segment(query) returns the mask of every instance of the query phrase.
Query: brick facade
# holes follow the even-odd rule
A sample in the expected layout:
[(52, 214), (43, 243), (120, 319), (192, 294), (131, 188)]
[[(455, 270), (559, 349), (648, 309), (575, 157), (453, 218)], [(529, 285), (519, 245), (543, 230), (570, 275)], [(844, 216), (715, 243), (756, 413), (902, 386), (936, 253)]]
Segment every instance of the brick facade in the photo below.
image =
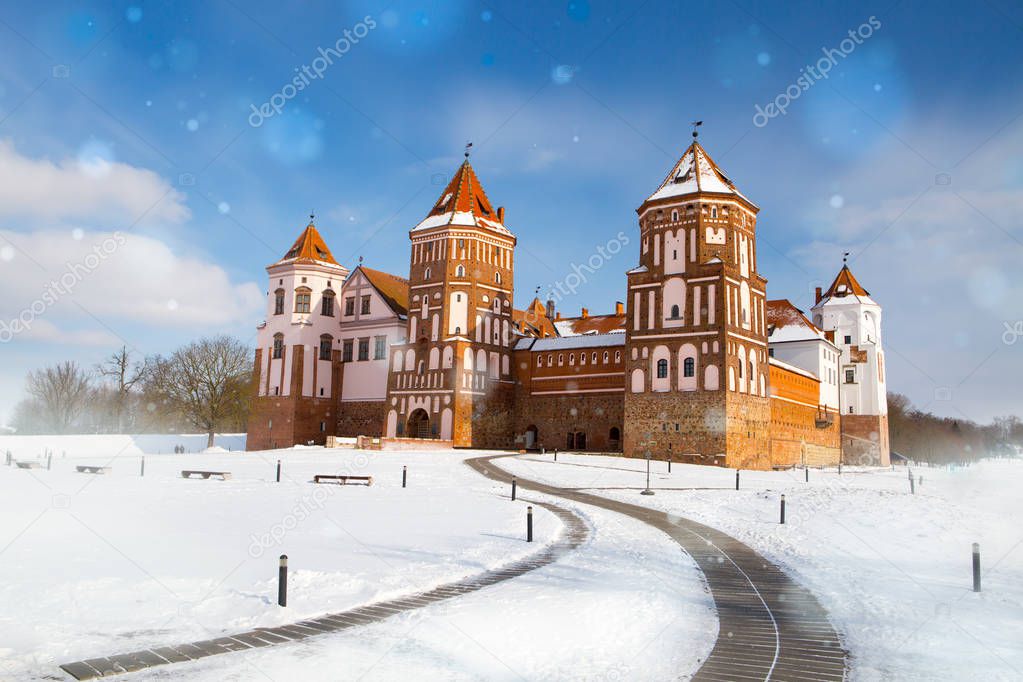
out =
[(355, 437), (361, 435), (375, 437), (382, 436), (386, 416), (385, 401), (343, 401), (340, 406), (336, 427), (336, 436)]
[(844, 464), (866, 466), (890, 466), (890, 444), (887, 415), (859, 415), (843, 414), (841, 420), (841, 432), (843, 453), (842, 457)]

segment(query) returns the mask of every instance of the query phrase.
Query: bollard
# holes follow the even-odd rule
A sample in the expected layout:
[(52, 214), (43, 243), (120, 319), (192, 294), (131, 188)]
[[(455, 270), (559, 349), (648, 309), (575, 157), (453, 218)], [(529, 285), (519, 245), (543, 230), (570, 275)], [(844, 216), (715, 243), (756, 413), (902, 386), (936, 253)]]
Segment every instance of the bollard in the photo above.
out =
[(785, 525), (785, 496), (786, 495), (782, 494), (780, 504), (780, 523)]
[(527, 542), (533, 542), (533, 514), (532, 507), (531, 505), (527, 507)]
[(667, 461), (667, 468), (669, 475), (671, 472), (671, 458), (669, 457)]
[(145, 471), (145, 457), (143, 456), (141, 457), (140, 468), (140, 477), (144, 477)]
[(282, 463), (278, 458), (276, 466), (276, 482), (279, 483), (281, 479), (281, 475)]
[(288, 559), (287, 555), (281, 555), (279, 559), (279, 572), (278, 605), (285, 608), (287, 604), (287, 590), (288, 568)]
[(808, 484), (809, 478), (809, 467), (805, 467), (805, 482), (807, 482)]
[(407, 466), (403, 466), (402, 481), (402, 487), (406, 489), (407, 483)]
[(557, 460), (558, 450), (556, 447), (553, 454), (553, 458), (556, 463)]
[(911, 494), (915, 494), (915, 480), (912, 474), (911, 470), (910, 469), (909, 476), (909, 481), (911, 490)]
[(843, 462), (839, 461), (838, 466), (838, 474), (841, 475), (842, 473), (842, 463)]
[(52, 468), (52, 452), (49, 452), (47, 458), (47, 470), (51, 470)]
[(735, 475), (735, 489), (738, 491), (740, 487), (740, 473), (739, 469), (737, 469)]
[(511, 500), (514, 501), (516, 500), (517, 479), (513, 477), (512, 481), (511, 494)]
[(972, 548), (973, 587), (973, 592), (981, 592), (980, 558), (980, 552), (979, 543), (973, 543)]

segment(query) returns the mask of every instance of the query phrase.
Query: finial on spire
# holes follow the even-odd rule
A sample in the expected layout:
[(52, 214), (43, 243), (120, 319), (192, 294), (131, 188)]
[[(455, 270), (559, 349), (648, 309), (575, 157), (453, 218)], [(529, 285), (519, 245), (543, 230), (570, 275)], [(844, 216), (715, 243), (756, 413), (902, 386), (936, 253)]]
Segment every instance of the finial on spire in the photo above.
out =
[(843, 257), (843, 266), (846, 266), (850, 252), (844, 252)]
[(692, 135), (694, 139), (698, 138), (698, 129), (703, 123), (702, 119), (698, 121), (693, 121), (691, 124), (693, 128)]
[(313, 210), (312, 209), (309, 215), (311, 225), (314, 221), (315, 217), (315, 211)]
[(466, 159), (468, 159), (470, 155), (470, 150), (473, 146), (473, 144), (470, 140), (465, 146), (465, 148), (464, 155)]
[(360, 266), (363, 262), (363, 256), (360, 255), (358, 259), (358, 262)]

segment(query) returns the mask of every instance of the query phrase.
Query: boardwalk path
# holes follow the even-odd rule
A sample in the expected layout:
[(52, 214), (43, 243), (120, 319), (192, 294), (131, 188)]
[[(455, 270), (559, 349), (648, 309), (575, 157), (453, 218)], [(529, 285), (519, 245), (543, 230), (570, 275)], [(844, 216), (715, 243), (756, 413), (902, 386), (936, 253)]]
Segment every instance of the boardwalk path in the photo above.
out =
[[(710, 655), (693, 679), (701, 682), (766, 680), (789, 681), (843, 681), (847, 656), (822, 607), (812, 595), (752, 549), (718, 530), (677, 516), (575, 490), (568, 490), (517, 477), (519, 487), (625, 514), (664, 531), (692, 556), (705, 575), (719, 615), (719, 637)], [(533, 555), (500, 568), (413, 595), (274, 628), (261, 628), (215, 639), (63, 664), (61, 668), (77, 680), (95, 679), (170, 663), (180, 663), (213, 655), (275, 645), (384, 620), (395, 614), (418, 609), (513, 578), (551, 563), (586, 542), (590, 531), (578, 515), (557, 505), (535, 501), (560, 517), (568, 529), (554, 544)], [(512, 476), (491, 463), (505, 454), (468, 459), (466, 464), (490, 479), (510, 484)]]
[[(824, 610), (810, 592), (795, 583), (780, 569), (749, 547), (720, 531), (678, 516), (584, 492), (551, 486), (517, 476), (518, 487), (622, 513), (660, 529), (674, 539), (696, 562), (705, 575), (717, 609), (720, 626), (718, 639), (708, 658), (692, 679), (702, 682), (762, 680), (791, 681), (835, 681), (844, 679), (847, 655)], [(468, 459), (467, 464), (491, 479), (510, 484), (512, 476), (492, 463), (501, 455)]]

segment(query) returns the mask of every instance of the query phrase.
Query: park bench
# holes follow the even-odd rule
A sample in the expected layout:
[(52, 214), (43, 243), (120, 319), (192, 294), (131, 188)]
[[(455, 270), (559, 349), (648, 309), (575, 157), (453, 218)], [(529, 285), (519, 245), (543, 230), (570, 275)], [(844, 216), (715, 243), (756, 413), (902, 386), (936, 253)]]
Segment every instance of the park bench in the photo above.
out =
[(41, 468), (41, 463), (34, 461), (23, 461), (19, 462), (15, 462), (17, 467), (23, 469), (37, 469)]
[(108, 474), (112, 469), (112, 467), (106, 466), (79, 465), (75, 467), (79, 473), (100, 474)]
[(216, 471), (184, 470), (181, 473), (182, 477), (188, 479), (194, 477), (192, 475), (199, 476), (204, 479), (208, 479), (212, 477), (222, 480), (228, 480), (232, 477), (230, 472)]
[(372, 485), (372, 476), (334, 475), (314, 475), (314, 483), (337, 483), (341, 485), (346, 485), (350, 482), (364, 484), (368, 486)]

